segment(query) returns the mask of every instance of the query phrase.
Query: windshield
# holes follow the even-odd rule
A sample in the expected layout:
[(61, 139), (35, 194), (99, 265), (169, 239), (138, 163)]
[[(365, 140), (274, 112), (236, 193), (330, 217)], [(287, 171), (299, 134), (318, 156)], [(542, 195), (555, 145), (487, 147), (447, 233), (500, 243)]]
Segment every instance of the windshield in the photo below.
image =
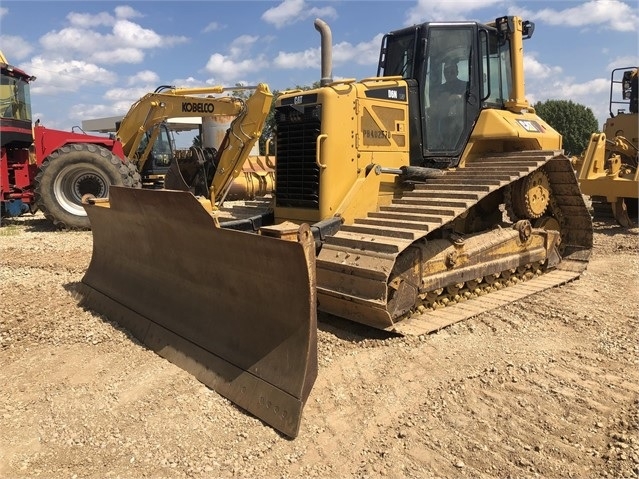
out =
[[(172, 145), (172, 141), (167, 128), (163, 125), (158, 125), (157, 136), (151, 147), (150, 158), (155, 166), (168, 166), (172, 158), (172, 153), (173, 149)], [(146, 132), (138, 147), (137, 151), (136, 158), (142, 158), (149, 142), (152, 141), (154, 130)]]
[(415, 46), (415, 34), (413, 32), (409, 34), (388, 36), (387, 39), (385, 60), (382, 75), (387, 76), (393, 76), (398, 75), (404, 78), (413, 78), (413, 66)]
[(27, 81), (20, 79), (3, 72), (0, 76), (0, 116), (3, 118), (9, 118), (31, 122), (31, 105), (30, 100), (29, 85)]

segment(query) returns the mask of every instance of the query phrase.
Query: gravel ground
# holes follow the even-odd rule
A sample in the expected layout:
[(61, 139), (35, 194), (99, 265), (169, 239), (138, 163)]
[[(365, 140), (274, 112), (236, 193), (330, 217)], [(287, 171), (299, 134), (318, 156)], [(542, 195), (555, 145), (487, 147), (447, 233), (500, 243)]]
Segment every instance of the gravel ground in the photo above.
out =
[(95, 478), (138, 477), (420, 477), (583, 477), (630, 478), (639, 475), (639, 394), (638, 341), (639, 283), (638, 229), (624, 230), (608, 222), (595, 223), (595, 246), (589, 267), (579, 280), (476, 317), (426, 337), (393, 337), (334, 318), (320, 316), (319, 347), (320, 373), (306, 407), (299, 437), (290, 441), (206, 387), (185, 372), (145, 348), (108, 319), (79, 308), (74, 291), (91, 257), (91, 232), (55, 232), (40, 214), (7, 221), (0, 231), (0, 477)]

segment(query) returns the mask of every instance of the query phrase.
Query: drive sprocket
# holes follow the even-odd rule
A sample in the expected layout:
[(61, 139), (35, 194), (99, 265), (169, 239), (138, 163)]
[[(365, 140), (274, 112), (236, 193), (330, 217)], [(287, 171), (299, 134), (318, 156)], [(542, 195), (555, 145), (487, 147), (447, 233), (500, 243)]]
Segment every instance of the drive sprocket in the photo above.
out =
[(551, 195), (550, 183), (547, 173), (542, 169), (538, 169), (510, 186), (506, 203), (512, 220), (521, 219), (536, 219), (542, 217), (548, 208), (550, 203)]

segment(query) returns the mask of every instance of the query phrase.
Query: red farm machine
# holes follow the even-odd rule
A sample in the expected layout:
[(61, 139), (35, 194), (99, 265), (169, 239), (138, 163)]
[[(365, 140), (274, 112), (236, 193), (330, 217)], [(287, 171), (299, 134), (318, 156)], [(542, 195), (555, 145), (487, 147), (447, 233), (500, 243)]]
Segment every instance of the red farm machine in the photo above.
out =
[[(81, 195), (88, 193), (98, 195), (105, 193), (109, 183), (133, 186), (141, 179), (135, 168), (130, 166), (123, 152), (121, 143), (112, 138), (49, 129), (32, 122), (29, 84), (36, 78), (9, 64), (0, 52), (0, 129), (1, 147), (0, 170), (0, 216), (13, 217), (41, 209), (45, 211), (45, 215), (60, 228), (81, 229), (88, 227), (87, 216), (76, 214), (81, 208)], [(69, 156), (80, 154), (87, 149), (94, 162), (93, 168), (86, 169), (86, 161), (74, 168), (70, 162), (65, 162), (66, 174), (55, 176), (48, 186), (46, 169), (54, 167), (52, 160), (65, 153)], [(94, 161), (100, 156), (107, 157), (102, 161)]]

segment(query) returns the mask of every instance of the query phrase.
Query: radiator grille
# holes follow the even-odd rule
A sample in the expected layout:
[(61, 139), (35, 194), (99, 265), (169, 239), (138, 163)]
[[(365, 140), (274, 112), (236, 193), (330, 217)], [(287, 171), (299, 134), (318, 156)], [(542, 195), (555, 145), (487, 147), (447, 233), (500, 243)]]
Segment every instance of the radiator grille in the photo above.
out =
[(277, 107), (275, 115), (277, 133), (276, 138), (276, 206), (294, 207), (319, 210), (319, 194), (320, 172), (316, 160), (316, 150), (317, 138), (321, 131), (321, 121), (320, 106), (316, 105), (303, 106), (286, 106)]

